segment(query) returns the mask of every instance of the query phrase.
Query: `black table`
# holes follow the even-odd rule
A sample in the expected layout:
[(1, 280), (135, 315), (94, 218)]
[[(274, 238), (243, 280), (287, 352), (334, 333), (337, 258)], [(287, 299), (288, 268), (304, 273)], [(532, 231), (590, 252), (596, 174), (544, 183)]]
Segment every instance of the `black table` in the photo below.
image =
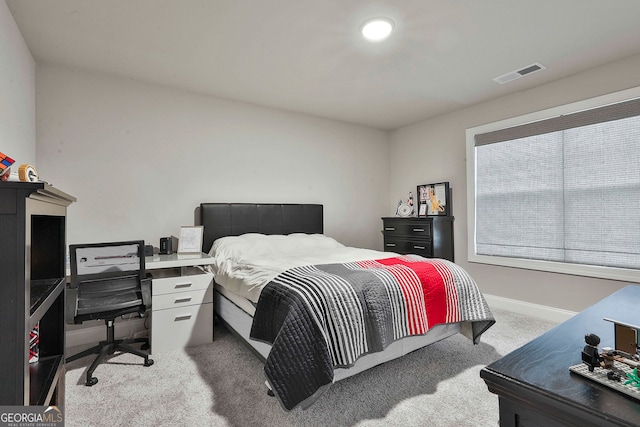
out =
[(640, 324), (640, 286), (627, 286), (525, 345), (482, 369), (480, 375), (485, 381), (489, 390), (499, 396), (500, 426), (565, 426), (569, 425), (586, 426), (640, 426), (640, 401), (576, 374), (570, 373), (569, 367), (580, 363), (585, 334), (594, 333), (601, 338), (600, 347), (614, 347), (614, 324), (603, 319), (608, 318), (635, 325)]

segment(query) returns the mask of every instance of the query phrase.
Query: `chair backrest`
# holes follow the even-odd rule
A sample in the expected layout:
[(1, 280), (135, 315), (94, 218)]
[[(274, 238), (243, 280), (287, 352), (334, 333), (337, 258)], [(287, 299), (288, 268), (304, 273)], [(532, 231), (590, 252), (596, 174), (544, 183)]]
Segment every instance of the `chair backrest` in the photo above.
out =
[(82, 283), (111, 278), (136, 277), (140, 280), (144, 279), (145, 269), (144, 240), (101, 243), (80, 244), (70, 245), (71, 287), (77, 287)]
[(151, 293), (142, 289), (145, 282), (145, 267), (144, 240), (83, 244), (70, 245), (71, 288), (74, 299), (72, 308), (74, 323), (80, 323), (85, 320), (94, 319), (106, 319), (127, 313), (144, 311), (146, 303), (146, 296)]

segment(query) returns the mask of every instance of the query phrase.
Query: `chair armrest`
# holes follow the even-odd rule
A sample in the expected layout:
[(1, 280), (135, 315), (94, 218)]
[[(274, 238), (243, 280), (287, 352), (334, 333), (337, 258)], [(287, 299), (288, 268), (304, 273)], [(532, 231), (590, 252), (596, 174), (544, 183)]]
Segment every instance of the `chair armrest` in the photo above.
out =
[(146, 278), (141, 280), (141, 288), (143, 304), (145, 305), (147, 310), (151, 309), (152, 301), (152, 291), (151, 293), (152, 279), (151, 274), (147, 273)]
[(77, 305), (77, 288), (73, 288), (69, 286), (65, 286), (65, 320), (67, 324), (76, 324), (75, 320)]

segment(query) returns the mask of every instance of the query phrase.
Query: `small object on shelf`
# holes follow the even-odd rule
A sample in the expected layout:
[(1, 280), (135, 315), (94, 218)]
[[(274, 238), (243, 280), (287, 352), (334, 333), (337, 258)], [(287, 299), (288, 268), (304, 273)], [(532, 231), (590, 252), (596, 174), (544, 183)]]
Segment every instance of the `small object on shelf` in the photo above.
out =
[(638, 335), (640, 335), (640, 326), (633, 324), (622, 322), (621, 321), (609, 318), (604, 318), (605, 321), (613, 322), (614, 326), (615, 350), (619, 352), (625, 352), (629, 359), (634, 358), (638, 361), (638, 351), (639, 347), (638, 342)]
[(168, 255), (173, 253), (177, 250), (178, 244), (178, 240), (174, 235), (169, 237), (164, 237), (160, 238), (159, 249), (159, 254)]
[(39, 321), (33, 328), (30, 333), (29, 350), (29, 362), (30, 364), (38, 362), (39, 358)]
[(612, 370), (607, 373), (607, 377), (609, 380), (621, 382), (621, 375), (617, 372)]
[(634, 368), (632, 372), (626, 374), (627, 379), (629, 380), (625, 381), (624, 385), (630, 385), (634, 387), (640, 388), (640, 378), (638, 375), (638, 369)]
[(10, 168), (4, 170), (2, 174), (0, 176), (0, 181), (9, 181), (11, 173)]
[(442, 183), (426, 184), (417, 186), (419, 208), (418, 210), (420, 216), (447, 216), (451, 215), (450, 202), (450, 193), (449, 182), (440, 182)]
[(204, 227), (202, 226), (182, 226), (180, 230), (180, 236), (177, 245), (177, 252), (180, 254), (197, 254), (201, 253)]
[(603, 362), (604, 368), (608, 369), (612, 369), (614, 366), (615, 354), (615, 350), (609, 347), (603, 347), (602, 352)]
[(153, 245), (145, 245), (145, 257), (153, 256), (154, 254), (154, 249)]
[(412, 213), (412, 207), (407, 204), (403, 203), (401, 203), (398, 207), (397, 212), (397, 216), (402, 217), (410, 217)]
[(600, 367), (603, 360), (603, 357), (599, 355), (598, 346), (600, 343), (600, 339), (597, 335), (593, 334), (586, 334), (584, 340), (587, 345), (583, 348), (582, 355), (582, 360), (588, 367), (590, 372), (594, 372), (593, 371), (595, 367)]
[(0, 151), (0, 181), (8, 181), (10, 177), (11, 173), (11, 166), (14, 162), (14, 160), (6, 155)]
[(10, 175), (10, 168), (11, 166), (15, 161), (4, 153), (0, 152), (0, 175), (4, 178), (1, 180), (5, 181), (7, 180), (9, 175)]
[(22, 164), (19, 168), (18, 172), (19, 176), (19, 180), (23, 182), (37, 182), (39, 178), (38, 173), (35, 167), (31, 165), (27, 164)]

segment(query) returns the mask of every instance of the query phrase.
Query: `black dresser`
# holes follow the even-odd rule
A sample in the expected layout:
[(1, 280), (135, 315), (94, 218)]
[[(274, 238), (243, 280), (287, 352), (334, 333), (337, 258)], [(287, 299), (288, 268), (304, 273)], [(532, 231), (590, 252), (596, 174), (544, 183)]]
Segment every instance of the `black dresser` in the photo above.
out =
[(432, 217), (413, 217), (409, 218), (395, 217), (382, 217), (383, 222), (384, 250), (401, 254), (415, 254), (429, 258), (441, 258), (454, 262), (453, 216), (434, 216)]

